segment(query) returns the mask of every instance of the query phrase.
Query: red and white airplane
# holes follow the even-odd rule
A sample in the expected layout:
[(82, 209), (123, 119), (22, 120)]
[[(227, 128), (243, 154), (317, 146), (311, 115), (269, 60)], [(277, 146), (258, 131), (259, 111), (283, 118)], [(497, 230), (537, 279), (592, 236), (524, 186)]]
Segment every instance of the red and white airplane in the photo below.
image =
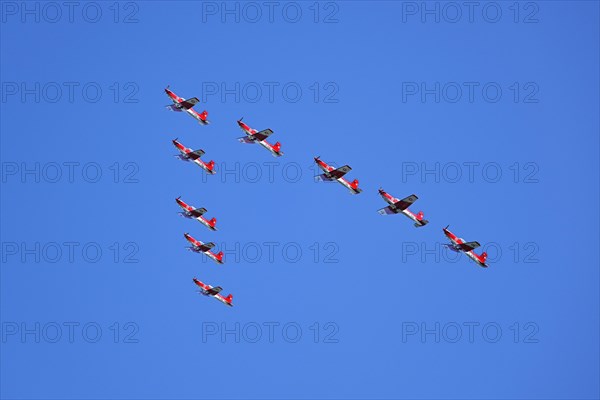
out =
[(192, 246), (188, 247), (188, 250), (198, 253), (203, 253), (217, 263), (223, 264), (223, 252), (221, 251), (217, 254), (215, 254), (210, 251), (215, 245), (215, 244), (211, 242), (207, 243), (203, 243), (195, 239), (187, 233), (185, 233), (184, 236), (191, 244)]
[(380, 188), (379, 193), (387, 203), (388, 202), (390, 205), (377, 211), (382, 215), (386, 215), (402, 213), (415, 222), (414, 227), (421, 227), (426, 225), (429, 221), (423, 219), (424, 213), (421, 211), (416, 215), (407, 208), (412, 205), (418, 198), (415, 194), (413, 194), (401, 200), (395, 198)]
[(165, 92), (173, 102), (174, 104), (166, 106), (167, 109), (178, 112), (185, 111), (194, 118), (202, 125), (206, 125), (210, 123), (207, 118), (208, 114), (206, 110), (201, 113), (199, 113), (192, 108), (195, 105), (199, 102), (199, 99), (195, 97), (188, 99), (187, 100), (176, 95), (176, 94), (169, 90), (168, 85), (166, 89), (165, 87)]
[(477, 255), (473, 250), (481, 246), (477, 241), (471, 242), (465, 242), (464, 239), (458, 237), (449, 231), (446, 226), (443, 230), (444, 234), (450, 239), (451, 243), (445, 245), (450, 249), (456, 252), (463, 252), (471, 259), (476, 262), (479, 266), (484, 267), (489, 267), (485, 262), (488, 254), (484, 251), (481, 255)]
[(204, 169), (207, 173), (211, 174), (215, 174), (214, 166), (215, 162), (211, 160), (210, 162), (206, 163), (199, 158), (206, 153), (201, 149), (193, 151), (191, 149), (187, 148), (180, 143), (176, 138), (171, 142), (173, 142), (174, 146), (179, 150), (181, 154), (176, 156), (184, 161), (192, 161)]
[(278, 157), (283, 155), (283, 152), (281, 152), (281, 146), (280, 142), (276, 142), (273, 146), (265, 140), (274, 132), (270, 129), (266, 129), (261, 131), (260, 132), (254, 129), (243, 123), (242, 118), (236, 122), (239, 126), (244, 132), (247, 136), (239, 138), (237, 139), (242, 143), (246, 143), (251, 144), (258, 143), (264, 147), (271, 152), (274, 157)]
[(178, 197), (176, 200), (177, 204), (181, 207), (183, 211), (179, 213), (181, 215), (187, 218), (196, 219), (211, 230), (216, 231), (216, 217), (208, 220), (202, 216), (208, 211), (204, 208), (196, 208), (187, 204)]
[(221, 286), (213, 287), (204, 283), (194, 278), (193, 279), (194, 283), (200, 288), (199, 294), (200, 293), (206, 296), (210, 296), (214, 298), (231, 307), (233, 306), (232, 301), (233, 297), (230, 293), (226, 298), (219, 294), (222, 290)]
[(320, 157), (315, 157), (314, 159), (317, 164), (324, 172), (323, 174), (317, 176), (318, 179), (325, 182), (337, 181), (338, 182), (348, 189), (349, 189), (352, 194), (358, 194), (363, 191), (358, 187), (358, 181), (356, 178), (352, 183), (343, 178), (344, 175), (351, 170), (350, 166), (346, 165), (336, 169), (324, 162), (320, 160)]

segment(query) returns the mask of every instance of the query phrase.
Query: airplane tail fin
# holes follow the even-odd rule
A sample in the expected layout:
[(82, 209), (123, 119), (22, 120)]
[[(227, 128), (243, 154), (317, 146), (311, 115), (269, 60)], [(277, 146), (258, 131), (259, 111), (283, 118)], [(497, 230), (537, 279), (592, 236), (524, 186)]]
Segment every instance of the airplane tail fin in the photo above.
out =
[(482, 262), (485, 263), (488, 255), (487, 252), (483, 252), (480, 257), (481, 257)]
[(233, 299), (233, 298), (232, 294), (229, 294), (228, 296), (224, 298), (226, 302), (227, 301), (229, 303), (231, 303)]
[(224, 255), (223, 251), (220, 251), (219, 253), (215, 255), (216, 259), (221, 262), (223, 261), (223, 255)]
[(209, 221), (208, 222), (211, 227), (215, 227), (216, 221), (217, 221), (216, 218), (213, 218)]
[(281, 144), (280, 142), (276, 142), (273, 146), (274, 151), (279, 152), (281, 148)]
[(418, 211), (420, 212), (416, 215), (416, 219), (419, 221), (422, 221), (424, 216), (424, 215), (423, 211)]
[(357, 180), (359, 179), (355, 179), (354, 181), (350, 183), (350, 185), (355, 191), (358, 187), (359, 181)]
[(200, 118), (204, 121), (206, 121), (208, 114), (208, 113), (205, 109), (203, 112), (199, 114)]
[(214, 160), (211, 160), (211, 161), (207, 163), (207, 168), (212, 171), (214, 168), (215, 163)]

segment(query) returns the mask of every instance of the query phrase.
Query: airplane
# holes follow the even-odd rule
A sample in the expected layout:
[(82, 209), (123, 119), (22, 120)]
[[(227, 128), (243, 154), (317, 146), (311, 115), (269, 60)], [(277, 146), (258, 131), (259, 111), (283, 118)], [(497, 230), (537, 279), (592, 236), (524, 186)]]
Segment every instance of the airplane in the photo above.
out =
[(212, 218), (211, 220), (208, 220), (202, 216), (202, 215), (208, 211), (204, 208), (196, 208), (187, 204), (178, 197), (176, 200), (177, 204), (184, 210), (178, 214), (187, 218), (191, 218), (197, 220), (210, 229), (216, 232), (217, 228), (215, 227), (216, 223), (216, 218)]
[(356, 178), (353, 182), (349, 182), (342, 177), (351, 170), (350, 166), (346, 165), (336, 169), (324, 162), (320, 160), (320, 156), (313, 158), (317, 164), (325, 173), (317, 176), (318, 179), (326, 182), (337, 181), (348, 189), (349, 189), (352, 194), (358, 194), (363, 191), (358, 187), (358, 181)]
[(178, 112), (185, 111), (194, 118), (202, 125), (206, 125), (210, 123), (207, 118), (208, 114), (206, 110), (201, 113), (199, 113), (192, 108), (195, 105), (200, 101), (196, 96), (187, 100), (176, 95), (176, 94), (169, 90), (169, 86), (166, 87), (165, 92), (173, 102), (174, 104), (166, 106), (167, 109)]
[(171, 141), (175, 146), (181, 153), (175, 157), (177, 157), (184, 161), (192, 161), (204, 169), (207, 173), (211, 174), (215, 174), (214, 166), (215, 162), (211, 160), (210, 162), (206, 163), (199, 158), (206, 153), (201, 149), (193, 151), (191, 149), (187, 148), (180, 143), (177, 138)]
[(239, 126), (244, 132), (247, 136), (239, 138), (238, 139), (241, 143), (245, 143), (250, 144), (258, 143), (264, 147), (271, 152), (274, 157), (278, 157), (283, 155), (283, 152), (281, 152), (281, 146), (280, 142), (276, 142), (273, 146), (265, 140), (274, 132), (270, 129), (266, 129), (259, 132), (242, 122), (242, 117), (237, 122)]
[(223, 264), (223, 252), (221, 251), (217, 254), (215, 254), (210, 251), (215, 245), (215, 244), (211, 242), (207, 243), (203, 243), (195, 239), (187, 233), (184, 234), (185, 239), (189, 241), (193, 245), (189, 247), (188, 246), (188, 250), (198, 253), (203, 253), (214, 261), (219, 264)]
[(204, 283), (194, 278), (193, 279), (195, 284), (200, 287), (200, 293), (206, 296), (210, 296), (218, 300), (231, 307), (233, 306), (232, 301), (233, 297), (230, 293), (226, 298), (219, 294), (222, 290), (221, 286), (213, 287)]
[(449, 225), (442, 229), (444, 233), (450, 240), (452, 243), (444, 245), (453, 251), (458, 252), (463, 252), (480, 266), (487, 268), (488, 266), (485, 262), (488, 254), (484, 251), (481, 255), (477, 255), (473, 250), (481, 246), (477, 241), (471, 242), (465, 242), (464, 239), (460, 238), (456, 236), (448, 230)]
[(418, 198), (415, 194), (413, 194), (401, 200), (395, 198), (380, 188), (379, 193), (387, 203), (388, 202), (390, 205), (377, 211), (381, 215), (402, 213), (415, 222), (414, 227), (420, 227), (426, 225), (429, 221), (423, 219), (424, 213), (421, 211), (415, 215), (408, 209)]

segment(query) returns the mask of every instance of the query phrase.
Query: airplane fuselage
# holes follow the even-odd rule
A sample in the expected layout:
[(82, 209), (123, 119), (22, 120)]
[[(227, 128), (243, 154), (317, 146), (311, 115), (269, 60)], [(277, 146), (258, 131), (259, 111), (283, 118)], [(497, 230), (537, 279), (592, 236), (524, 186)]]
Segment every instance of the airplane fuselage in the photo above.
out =
[(360, 193), (360, 192), (353, 188), (350, 183), (345, 179), (342, 177), (335, 180), (343, 186), (347, 188), (352, 194), (356, 194)]
[(212, 286), (204, 284), (194, 278), (194, 281), (196, 284), (200, 289), (199, 293), (203, 295), (208, 297), (212, 297), (229, 306), (232, 307), (233, 305), (231, 301), (232, 297), (232, 295), (228, 296), (229, 300), (218, 293), (214, 293), (209, 292), (214, 288)]
[(211, 174), (215, 174), (216, 172), (212, 169), (210, 168), (208, 164), (204, 162), (199, 158), (193, 159), (187, 154), (182, 152), (183, 153), (177, 156), (183, 161), (186, 161), (195, 163), (208, 173)]
[(202, 216), (194, 216), (191, 212), (187, 211), (181, 211), (180, 214), (184, 217), (189, 219), (193, 219), (198, 221), (213, 231), (217, 231), (216, 227), (212, 226), (208, 220)]
[(202, 119), (202, 118), (198, 112), (191, 108), (186, 110), (184, 110), (201, 124), (204, 125), (208, 125), (209, 123), (209, 121), (205, 119)]
[(218, 294), (213, 296), (212, 296), (221, 302), (227, 305), (228, 306), (233, 307), (233, 304), (225, 299), (224, 297)]
[[(410, 219), (415, 222), (415, 226), (420, 227), (426, 225), (427, 222), (424, 223), (423, 220), (419, 220), (415, 214), (411, 212), (408, 208), (403, 210), (397, 209), (392, 209), (395, 214), (401, 213)], [(388, 204), (393, 205), (399, 202), (400, 200), (392, 196), (386, 192), (380, 189), (380, 194), (382, 197)]]
[(274, 157), (278, 157), (283, 155), (284, 154), (280, 151), (276, 151), (272, 145), (265, 140), (261, 141), (255, 141), (257, 142), (265, 148), (271, 152)]
[(274, 157), (278, 157), (283, 155), (282, 151), (277, 151), (272, 145), (265, 140), (257, 140), (254, 135), (259, 132), (258, 131), (250, 127), (244, 123), (238, 120), (238, 124), (241, 130), (246, 134), (249, 139), (251, 143), (257, 143), (269, 150)]
[(211, 252), (209, 247), (214, 245), (211, 242), (210, 246), (205, 246), (205, 244), (200, 241), (193, 238), (189, 234), (185, 233), (184, 235), (185, 239), (189, 242), (191, 246), (187, 249), (196, 253), (203, 253), (214, 261), (220, 264), (223, 264), (223, 252), (221, 251), (218, 255)]
[[(352, 187), (351, 183), (346, 180), (346, 179), (342, 177), (338, 178), (333, 177), (329, 179), (331, 179), (336, 181), (349, 190), (352, 194), (357, 194), (361, 192)], [(327, 174), (335, 169), (324, 162), (320, 160), (316, 160), (316, 162), (319, 167), (323, 171)]]
[(207, 219), (202, 216), (195, 217), (191, 215), (189, 215), (189, 218), (192, 218), (197, 220), (208, 228), (214, 231), (218, 230), (217, 229), (217, 228), (211, 225)]
[(465, 243), (465, 240), (456, 236), (449, 231), (444, 228), (444, 232), (450, 240), (451, 244), (447, 247), (456, 252), (460, 252), (464, 253), (468, 257), (477, 264), (482, 267), (486, 268), (489, 266), (482, 261), (481, 256), (477, 255), (473, 250), (465, 251), (462, 250), (457, 246)]
[(200, 166), (203, 169), (209, 174), (214, 174), (216, 173), (213, 168), (212, 170), (209, 166), (209, 165), (198, 158), (198, 159), (193, 160), (193, 162)]
[(210, 258), (214, 261), (219, 264), (223, 264), (223, 263), (222, 259), (220, 259), (213, 253), (210, 250), (202, 251), (199, 246), (198, 246), (191, 244), (193, 245), (189, 247), (190, 251), (192, 251), (196, 253), (200, 253), (204, 254)]
[(203, 119), (200, 114), (192, 108), (184, 109), (180, 104), (186, 100), (178, 96), (173, 92), (168, 89), (165, 89), (165, 92), (175, 105), (176, 111), (184, 111), (197, 120), (200, 124), (204, 125), (208, 125), (209, 121), (205, 118)]
[(423, 220), (424, 219), (419, 220), (416, 215), (409, 210), (410, 209), (405, 209), (400, 212), (416, 223), (414, 225), (418, 227), (426, 225), (427, 222)]
[(189, 155), (192, 153), (192, 149), (187, 148), (180, 143), (173, 139), (173, 143), (180, 152), (177, 156), (180, 160), (185, 161), (190, 161), (195, 163), (203, 169), (210, 174), (214, 174), (216, 173), (212, 167), (208, 164), (204, 162), (198, 157), (194, 159)]

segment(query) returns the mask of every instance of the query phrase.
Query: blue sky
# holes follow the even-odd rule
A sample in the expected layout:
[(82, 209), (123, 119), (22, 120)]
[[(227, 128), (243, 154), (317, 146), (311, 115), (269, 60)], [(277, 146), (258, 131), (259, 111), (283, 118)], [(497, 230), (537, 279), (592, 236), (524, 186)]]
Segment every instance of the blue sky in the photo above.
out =
[[(0, 395), (10, 398), (599, 398), (599, 345), (598, 2), (483, 3), (470, 10), (461, 3), (381, 2), (280, 2), (270, 9), (262, 3), (172, 2), (81, 3), (71, 10), (42, 3), (2, 2), (1, 99), (2, 226)], [(325, 161), (353, 167), (347, 178), (359, 180), (364, 193), (353, 197), (340, 185), (313, 182), (312, 157), (319, 155)], [(465, 240), (478, 240), (491, 256), (488, 270), (444, 251), (442, 229), (446, 225)], [(430, 224), (417, 230), (404, 216), (379, 216), (376, 211), (386, 205), (376, 191), (381, 186), (398, 198), (418, 194), (413, 211), (423, 210)], [(257, 129), (271, 128), (285, 155), (277, 160), (261, 147), (238, 143), (238, 117)], [(181, 97), (200, 97), (197, 111), (208, 110), (211, 125), (199, 126), (191, 117), (164, 110), (169, 101), (162, 91), (167, 84)], [(215, 160), (219, 173), (207, 178), (198, 166), (176, 160), (171, 140), (177, 137), (185, 146), (206, 150), (205, 160)], [(225, 265), (219, 266), (185, 250), (184, 231), (225, 251)], [(177, 216), (176, 196), (180, 197), (218, 219), (218, 232)], [(234, 295), (233, 309), (194, 293), (193, 276)]]

